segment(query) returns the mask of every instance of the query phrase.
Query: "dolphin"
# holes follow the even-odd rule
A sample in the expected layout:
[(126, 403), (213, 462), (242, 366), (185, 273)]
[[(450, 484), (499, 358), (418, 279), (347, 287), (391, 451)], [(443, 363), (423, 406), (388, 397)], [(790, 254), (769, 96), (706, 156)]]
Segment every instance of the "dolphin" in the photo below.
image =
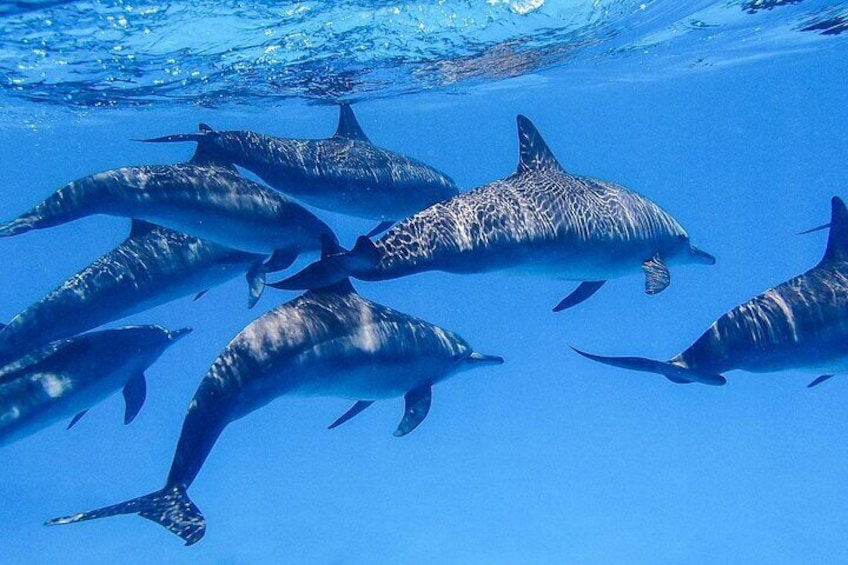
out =
[(0, 332), (0, 363), (54, 340), (69, 337), (104, 324), (157, 306), (186, 295), (200, 293), (245, 272), (250, 291), (248, 303), (252, 308), (263, 291), (266, 269), (265, 256), (235, 250), (139, 220), (133, 220), (133, 226), (129, 236), (121, 245), (104, 255), (16, 316)]
[(398, 223), (375, 243), (361, 236), (352, 250), (322, 259), (297, 274), (272, 286), (287, 289), (317, 288), (349, 276), (365, 280), (383, 280), (431, 270), (459, 273), (475, 273), (506, 269), (529, 271), (583, 283), (553, 309), (559, 311), (576, 305), (594, 294), (607, 280), (642, 269), (648, 295), (665, 290), (671, 279), (666, 263), (715, 263), (715, 258), (691, 245), (685, 231), (672, 217), (648, 199), (611, 182), (570, 175), (560, 165), (529, 118), (517, 116), (520, 150), (517, 173), (430, 207)]
[(805, 368), (825, 372), (808, 386), (816, 386), (837, 372), (844, 371), (848, 361), (848, 211), (841, 199), (835, 196), (832, 200), (832, 215), (828, 242), (823, 258), (815, 267), (771, 289), (725, 313), (687, 349), (666, 362), (636, 357), (606, 357), (575, 350), (587, 358), (613, 366), (660, 374), (676, 383), (697, 382), (722, 386), (726, 381), (721, 373), (736, 369), (759, 373)]
[(371, 233), (379, 233), (398, 220), (458, 194), (458, 188), (450, 177), (415, 159), (375, 146), (364, 133), (349, 104), (341, 104), (338, 127), (334, 135), (327, 139), (284, 139), (249, 131), (215, 131), (206, 124), (201, 124), (198, 133), (173, 135), (147, 140), (151, 142), (171, 142), (194, 141), (206, 153), (251, 171), (274, 188), (318, 208), (381, 222)]
[(303, 207), (280, 194), (240, 175), (231, 164), (213, 158), (198, 150), (189, 162), (173, 165), (126, 167), (99, 173), (71, 182), (21, 216), (0, 226), (0, 238), (63, 224), (92, 214), (104, 214), (145, 220), (235, 249), (260, 254), (275, 254), (274, 264), (287, 266), (291, 264), (300, 252), (320, 249), (321, 237), (333, 233), (327, 225)]
[(324, 289), (311, 291), (263, 315), (241, 331), (218, 357), (203, 379), (189, 406), (168, 477), (163, 488), (145, 496), (111, 506), (48, 521), (47, 525), (65, 524), (123, 514), (136, 513), (165, 527), (191, 545), (200, 540), (205, 532), (205, 520), (186, 492), (194, 480), (220, 434), (226, 426), (283, 395), (329, 396), (356, 399), (354, 406), (329, 427), (335, 427), (361, 412), (376, 400), (404, 396), (405, 413), (394, 435), (403, 436), (417, 427), (427, 415), (431, 404), (431, 387), (458, 372), (469, 368), (502, 363), (503, 358), (476, 353), (459, 335), (367, 300), (356, 293), (348, 281), (344, 280)]
[(126, 425), (135, 418), (146, 397), (146, 386), (144, 371), (173, 343), (190, 332), (188, 328), (170, 331), (158, 326), (131, 326), (88, 333), (69, 339), (55, 341), (24, 356), (17, 360), (0, 367), (0, 445), (7, 444), (29, 435), (59, 420), (76, 414), (68, 427), (72, 426), (94, 405), (121, 388), (126, 404), (124, 421)]

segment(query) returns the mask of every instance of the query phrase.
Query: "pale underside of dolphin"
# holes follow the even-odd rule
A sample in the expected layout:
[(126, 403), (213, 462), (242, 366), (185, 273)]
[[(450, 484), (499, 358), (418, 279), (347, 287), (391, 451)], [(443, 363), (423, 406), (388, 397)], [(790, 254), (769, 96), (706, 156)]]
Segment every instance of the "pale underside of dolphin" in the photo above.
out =
[(13, 358), (51, 341), (69, 337), (118, 319), (152, 308), (183, 296), (201, 293), (238, 275), (245, 275), (249, 286), (248, 306), (253, 307), (263, 291), (266, 271), (265, 256), (239, 251), (139, 220), (134, 220), (132, 231), (125, 241), (64, 282), (58, 287), (17, 315), (0, 332), (0, 363)]
[(167, 481), (162, 489), (145, 496), (101, 509), (51, 520), (48, 525), (65, 524), (121, 514), (135, 513), (160, 524), (181, 537), (188, 546), (199, 541), (205, 533), (205, 519), (186, 493), (220, 434), (228, 424), (267, 404), (279, 396), (291, 395), (343, 397), (358, 400), (331, 428), (358, 414), (375, 400), (404, 396), (407, 408), (394, 435), (402, 436), (416, 428), (425, 418), (431, 406), (431, 386), (464, 369), (504, 362), (501, 358), (477, 353), (460, 337), (454, 333), (364, 299), (345, 280), (331, 287), (310, 292), (267, 313), (250, 324), (231, 341), (206, 374), (189, 406)]
[(318, 288), (348, 276), (366, 280), (384, 280), (432, 270), (460, 273), (478, 273), (505, 269), (543, 274), (560, 279), (583, 281), (580, 287), (556, 306), (556, 311), (571, 307), (593, 295), (608, 279), (640, 271), (644, 272), (646, 293), (660, 293), (671, 282), (667, 263), (714, 263), (714, 257), (690, 245), (686, 232), (672, 217), (647, 198), (610, 182), (571, 175), (562, 168), (530, 120), (518, 115), (520, 155), (516, 174), (434, 205), (398, 223), (375, 243), (361, 236), (353, 249), (319, 261), (296, 275), (272, 286), (288, 289)]
[(300, 252), (320, 249), (321, 237), (335, 237), (327, 225), (300, 205), (277, 192), (243, 177), (230, 164), (213, 159), (199, 151), (190, 162), (173, 165), (123, 167), (81, 178), (63, 187), (28, 212), (0, 226), (0, 238), (64, 224), (90, 215), (103, 214), (145, 220), (235, 249), (266, 255), (275, 254), (274, 264), (280, 265), (291, 264)]
[(590, 354), (577, 350), (581, 355), (605, 364), (640, 371), (658, 373), (677, 383), (700, 382), (706, 384), (720, 385), (726, 382), (721, 373), (736, 369), (759, 373), (802, 369), (825, 373), (808, 385), (813, 387), (848, 367), (848, 211), (841, 199), (834, 197), (832, 201), (832, 214), (829, 237), (824, 257), (814, 268), (769, 290), (731, 310), (719, 318), (690, 347), (667, 362), (635, 357), (609, 357)]
[(126, 405), (124, 423), (128, 424), (134, 419), (144, 402), (146, 395), (146, 384), (144, 372), (171, 344), (189, 332), (188, 328), (171, 332), (158, 326), (133, 326), (88, 333), (69, 339), (55, 341), (32, 352), (13, 362), (0, 367), (0, 445), (20, 439), (64, 418), (74, 416), (68, 427), (72, 426), (94, 405), (118, 390), (122, 390)]
[(198, 133), (173, 135), (147, 140), (151, 142), (169, 142), (194, 141), (206, 153), (251, 171), (271, 186), (308, 204), (335, 212), (383, 222), (372, 233), (377, 234), (395, 221), (457, 194), (458, 188), (450, 177), (415, 159), (375, 146), (364, 133), (349, 105), (341, 104), (337, 132), (328, 139), (285, 139), (248, 131), (216, 131), (202, 123)]

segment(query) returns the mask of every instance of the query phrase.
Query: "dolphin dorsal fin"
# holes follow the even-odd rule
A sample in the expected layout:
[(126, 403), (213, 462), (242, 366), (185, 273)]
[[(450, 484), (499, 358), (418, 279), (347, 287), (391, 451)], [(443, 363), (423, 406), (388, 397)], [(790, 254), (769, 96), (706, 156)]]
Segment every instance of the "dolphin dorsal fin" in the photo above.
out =
[(371, 143), (361, 128), (356, 118), (350, 105), (346, 103), (340, 104), (340, 113), (338, 126), (333, 138), (341, 138), (353, 141), (359, 141)]
[(528, 171), (553, 168), (562, 170), (561, 166), (532, 122), (526, 117), (518, 114), (517, 119), (519, 139), (519, 157), (518, 172), (521, 173)]
[(198, 128), (198, 132), (204, 134), (212, 133), (215, 131), (212, 127), (205, 123), (199, 123)]
[(157, 225), (143, 220), (133, 219), (129, 236), (131, 238), (136, 238), (144, 236), (161, 227)]
[(842, 200), (838, 197), (833, 197), (831, 202), (832, 210), (829, 235), (826, 250), (822, 262), (828, 262), (848, 260), (848, 210)]

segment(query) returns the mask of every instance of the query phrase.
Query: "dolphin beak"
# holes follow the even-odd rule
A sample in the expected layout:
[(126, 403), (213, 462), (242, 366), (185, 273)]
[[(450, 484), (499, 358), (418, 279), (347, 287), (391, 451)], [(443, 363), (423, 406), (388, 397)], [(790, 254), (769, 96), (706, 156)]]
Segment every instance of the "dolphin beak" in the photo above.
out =
[(174, 330), (169, 332), (169, 339), (173, 342), (177, 341), (192, 332), (192, 328), (185, 327), (187, 328), (180, 328), (182, 329)]
[(690, 245), (690, 253), (692, 257), (694, 257), (696, 262), (709, 265), (712, 265), (716, 263), (716, 258), (712, 255), (694, 246)]
[(504, 359), (499, 356), (487, 355), (476, 352), (472, 352), (466, 359), (466, 361), (474, 364), (474, 366), (479, 366), (500, 365), (504, 363)]

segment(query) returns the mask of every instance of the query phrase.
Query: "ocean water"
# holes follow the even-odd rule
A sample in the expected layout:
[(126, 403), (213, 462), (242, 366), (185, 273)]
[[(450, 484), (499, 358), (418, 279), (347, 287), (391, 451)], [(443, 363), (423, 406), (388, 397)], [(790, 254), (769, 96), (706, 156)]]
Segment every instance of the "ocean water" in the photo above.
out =
[[(446, 172), (465, 190), (513, 173), (517, 162), (516, 114), (531, 117), (567, 171), (618, 182), (653, 199), (681, 222), (697, 245), (718, 257), (715, 266), (672, 266), (672, 286), (657, 296), (645, 296), (639, 275), (613, 280), (587, 302), (557, 315), (550, 310), (576, 283), (505, 273), (463, 276), (431, 272), (387, 282), (354, 282), (361, 295), (458, 332), (481, 352), (504, 356), (506, 364), (457, 375), (434, 388), (433, 408), (423, 425), (404, 439), (391, 437), (404, 406), (401, 399), (382, 401), (338, 430), (325, 429), (350, 403), (332, 398), (282, 398), (226, 428), (190, 492), (207, 519), (206, 537), (192, 548), (154, 523), (132, 515), (55, 528), (41, 526), (46, 519), (126, 500), (163, 485), (188, 402), (211, 362), (242, 326), (297, 293), (268, 289), (254, 310), (246, 309), (246, 285), (240, 276), (196, 301), (185, 298), (113, 324), (150, 323), (195, 329), (148, 370), (148, 402), (132, 425), (123, 426), (120, 394), (96, 406), (69, 432), (64, 421), (0, 450), (0, 563), (486, 563), (847, 563), (848, 383), (840, 376), (812, 390), (804, 387), (816, 374), (797, 370), (763, 375), (730, 370), (726, 387), (676, 386), (661, 377), (615, 369), (580, 358), (568, 346), (605, 354), (637, 354), (665, 360), (684, 349), (724, 311), (819, 262), (826, 234), (795, 235), (827, 221), (831, 196), (845, 196), (848, 179), (848, 52), (844, 37), (848, 3), (808, 0), (671, 2), (565, 1), (398, 3), (371, 2), (248, 4), (194, 1), (160, 5), (150, 2), (17, 2), (0, 5), (0, 189), (1, 219), (12, 218), (74, 178), (120, 166), (179, 162), (192, 154), (188, 145), (144, 145), (132, 140), (192, 131), (203, 121), (218, 129), (251, 129), (283, 137), (322, 138), (336, 130), (336, 100), (352, 101), (362, 127), (375, 144), (416, 157)], [(0, 317), (7, 320), (126, 237), (129, 220), (98, 216), (0, 241)], [(347, 246), (373, 223), (319, 211)]]

